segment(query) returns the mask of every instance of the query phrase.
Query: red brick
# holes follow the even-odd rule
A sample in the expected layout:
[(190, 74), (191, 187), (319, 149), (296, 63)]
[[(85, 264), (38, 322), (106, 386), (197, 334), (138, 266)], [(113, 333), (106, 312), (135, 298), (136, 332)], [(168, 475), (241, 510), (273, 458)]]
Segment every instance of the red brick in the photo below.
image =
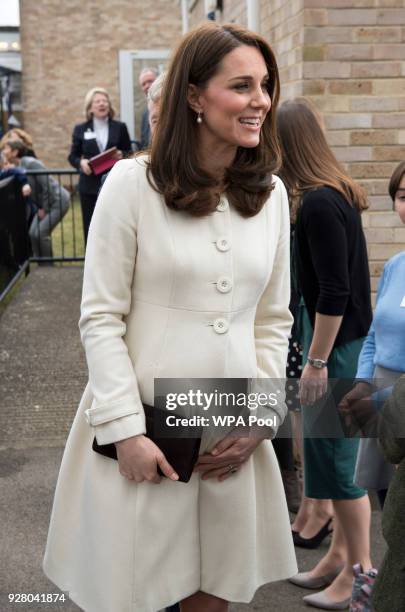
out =
[(401, 62), (389, 62), (391, 61), (381, 62), (373, 61), (371, 62), (357, 62), (352, 64), (351, 76), (355, 78), (384, 78), (401, 76)]
[[(368, 42), (372, 43), (383, 42), (393, 43), (394, 42), (401, 42), (402, 38), (401, 27), (392, 27), (386, 26), (384, 27), (366, 27), (352, 28), (352, 37), (354, 42)], [(341, 26), (339, 29), (343, 29)]]
[(394, 169), (396, 164), (391, 162), (377, 163), (354, 163), (350, 164), (350, 169), (351, 175), (355, 178), (383, 178), (390, 177)]
[(354, 80), (343, 79), (339, 80), (332, 80), (328, 82), (328, 92), (333, 95), (364, 95), (371, 94), (373, 90), (373, 85), (372, 81), (368, 80)]
[(335, 60), (341, 60), (345, 61), (356, 60), (367, 60), (373, 58), (373, 46), (368, 44), (353, 43), (351, 44), (328, 44), (326, 51), (326, 59), (334, 61)]
[(392, 113), (388, 114), (380, 113), (373, 116), (373, 127), (380, 128), (400, 128), (405, 127), (405, 113)]
[(405, 146), (384, 146), (378, 147), (378, 146), (373, 148), (373, 160), (378, 161), (395, 161), (399, 163), (400, 161), (405, 160)]
[(378, 23), (377, 18), (377, 10), (370, 8), (366, 10), (354, 8), (352, 9), (344, 9), (346, 10), (332, 9), (328, 9), (328, 25), (373, 25)]
[(355, 130), (350, 132), (350, 145), (372, 145), (397, 144), (397, 132), (394, 130), (365, 130), (357, 131)]

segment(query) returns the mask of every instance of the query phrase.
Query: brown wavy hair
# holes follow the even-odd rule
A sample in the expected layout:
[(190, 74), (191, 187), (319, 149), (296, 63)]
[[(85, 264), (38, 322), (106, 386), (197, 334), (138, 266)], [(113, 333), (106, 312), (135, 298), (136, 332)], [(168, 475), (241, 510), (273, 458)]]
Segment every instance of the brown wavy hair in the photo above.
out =
[(310, 101), (304, 98), (296, 98), (282, 103), (277, 114), (277, 127), (282, 155), (282, 163), (279, 174), (285, 185), (289, 196), (292, 221), (296, 218), (297, 211), (304, 193), (325, 186), (330, 187), (341, 193), (348, 203), (361, 211), (368, 208), (365, 194), (362, 188), (347, 175), (328, 145), (322, 125), (322, 117)]
[[(276, 135), (275, 114), (279, 98), (280, 85), (277, 65), (272, 49), (262, 37), (240, 26), (232, 24), (222, 25), (210, 23), (201, 25), (183, 38), (173, 56), (167, 74), (163, 88), (159, 121), (153, 138), (147, 170), (148, 179), (151, 186), (163, 195), (167, 206), (175, 210), (183, 210), (194, 216), (203, 216), (215, 210), (217, 199), (215, 193), (225, 189), (228, 197), (236, 209), (245, 217), (253, 216), (260, 211), (273, 188), (272, 173), (279, 169), (280, 153)], [(272, 104), (262, 126), (259, 146), (251, 148), (238, 147), (233, 164), (226, 170), (223, 184), (201, 168), (198, 157), (198, 126), (195, 112), (188, 104), (188, 91), (190, 83), (203, 89), (218, 71), (223, 58), (236, 48), (243, 45), (253, 46), (260, 51), (266, 64), (269, 76), (268, 90)]]
[[(401, 162), (394, 170), (390, 180), (388, 190), (391, 198), (394, 203), (396, 195), (399, 188), (402, 178), (405, 173), (405, 162)], [(395, 205), (394, 208), (395, 211)]]

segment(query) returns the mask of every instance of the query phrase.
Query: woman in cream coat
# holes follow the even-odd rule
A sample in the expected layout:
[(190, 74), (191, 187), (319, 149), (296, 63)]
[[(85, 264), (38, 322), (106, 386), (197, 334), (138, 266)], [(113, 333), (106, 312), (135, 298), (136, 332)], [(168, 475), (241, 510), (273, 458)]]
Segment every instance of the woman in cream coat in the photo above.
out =
[[(146, 434), (142, 403), (154, 404), (154, 378), (284, 378), (290, 320), (289, 308), (289, 225), (287, 196), (281, 181), (271, 174), (278, 161), (274, 116), (279, 90), (278, 74), (273, 54), (264, 39), (239, 27), (207, 24), (188, 34), (177, 49), (165, 82), (161, 113), (150, 156), (117, 162), (103, 187), (94, 213), (87, 246), (80, 328), (89, 368), (89, 381), (69, 435), (57, 485), (44, 564), (46, 575), (87, 612), (153, 612), (180, 600), (183, 612), (224, 612), (230, 601), (249, 602), (260, 584), (292, 576), (297, 571), (284, 492), (277, 462), (267, 432), (256, 438), (225, 438), (215, 445), (204, 437), (195, 473), (187, 484), (177, 481), (172, 468)], [(91, 451), (94, 434), (100, 444), (116, 442), (119, 463)], [(187, 163), (194, 169), (193, 184), (183, 180)], [(268, 411), (281, 421), (285, 409), (280, 405)], [(160, 480), (155, 470), (158, 463), (168, 477)], [(179, 167), (183, 168), (177, 183), (172, 179)], [(243, 173), (243, 168), (256, 169), (256, 174)]]

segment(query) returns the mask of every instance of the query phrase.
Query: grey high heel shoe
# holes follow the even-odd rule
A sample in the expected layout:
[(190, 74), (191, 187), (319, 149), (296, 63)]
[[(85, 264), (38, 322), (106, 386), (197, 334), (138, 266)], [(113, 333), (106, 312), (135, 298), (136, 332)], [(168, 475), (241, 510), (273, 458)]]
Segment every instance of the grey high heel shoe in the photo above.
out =
[(291, 583), (295, 585), (303, 588), (312, 589), (320, 589), (329, 586), (341, 571), (343, 567), (341, 567), (335, 571), (318, 577), (311, 577), (309, 572), (302, 572), (288, 579)]
[(317, 608), (325, 610), (345, 610), (349, 609), (351, 597), (344, 600), (338, 602), (334, 602), (330, 600), (328, 596), (322, 591), (321, 592), (309, 595), (303, 597), (303, 601), (308, 605)]

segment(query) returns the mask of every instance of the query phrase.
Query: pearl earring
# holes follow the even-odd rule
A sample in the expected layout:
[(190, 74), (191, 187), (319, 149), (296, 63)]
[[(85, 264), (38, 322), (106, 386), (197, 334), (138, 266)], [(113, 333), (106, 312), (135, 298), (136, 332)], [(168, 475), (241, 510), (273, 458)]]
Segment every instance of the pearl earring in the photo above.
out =
[(199, 110), (198, 113), (198, 115), (196, 121), (199, 125), (200, 124), (203, 122), (202, 118), (202, 114)]

